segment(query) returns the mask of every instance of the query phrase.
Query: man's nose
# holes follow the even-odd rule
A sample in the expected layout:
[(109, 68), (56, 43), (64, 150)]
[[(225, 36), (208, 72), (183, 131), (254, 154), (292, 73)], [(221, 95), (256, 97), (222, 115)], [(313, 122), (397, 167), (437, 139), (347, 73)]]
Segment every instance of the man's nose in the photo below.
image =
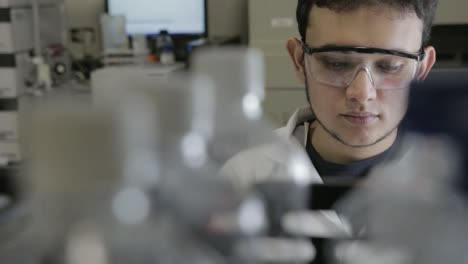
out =
[(347, 89), (346, 92), (347, 99), (359, 102), (359, 103), (364, 104), (369, 101), (375, 100), (377, 95), (374, 81), (371, 72), (367, 68), (363, 68), (358, 72), (356, 76)]

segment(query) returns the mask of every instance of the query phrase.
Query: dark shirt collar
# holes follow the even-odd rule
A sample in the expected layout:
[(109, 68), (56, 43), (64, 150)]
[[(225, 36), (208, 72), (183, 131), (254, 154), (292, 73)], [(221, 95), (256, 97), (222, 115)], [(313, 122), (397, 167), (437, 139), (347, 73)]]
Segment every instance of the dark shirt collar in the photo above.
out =
[(397, 137), (397, 138), (392, 146), (388, 149), (382, 153), (373, 157), (363, 160), (347, 164), (340, 164), (327, 161), (321, 157), (312, 144), (310, 137), (313, 132), (311, 129), (307, 136), (306, 151), (312, 163), (318, 172), (321, 177), (345, 177), (358, 178), (365, 177), (373, 167), (393, 157), (397, 151), (399, 145), (400, 139), (400, 132)]

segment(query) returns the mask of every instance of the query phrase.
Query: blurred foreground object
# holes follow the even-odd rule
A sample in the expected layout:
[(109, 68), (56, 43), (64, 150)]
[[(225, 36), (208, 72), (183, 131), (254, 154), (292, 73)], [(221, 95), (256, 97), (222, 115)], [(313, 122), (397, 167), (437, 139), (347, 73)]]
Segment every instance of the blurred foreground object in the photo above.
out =
[[(223, 173), (242, 188), (248, 188), (249, 185), (270, 180), (292, 182), (302, 184), (316, 181), (309, 172), (310, 168), (307, 155), (298, 145), (282, 138), (273, 132), (273, 126), (264, 116), (262, 104), (265, 96), (265, 69), (263, 54), (256, 49), (232, 48), (210, 48), (200, 49), (195, 55), (192, 63), (195, 73), (205, 75), (214, 81), (215, 88), (214, 107), (214, 128), (213, 135), (208, 144), (208, 154), (217, 164), (224, 164)], [(253, 157), (264, 159), (257, 163), (258, 167), (246, 166)], [(263, 156), (262, 153), (270, 153)]]
[[(24, 188), (33, 207), (32, 248), (48, 263), (188, 263), (306, 263), (314, 258), (314, 248), (307, 239), (300, 239), (294, 236), (270, 236), (270, 221), (267, 217), (269, 208), (264, 196), (254, 191), (241, 191), (217, 172), (226, 156), (214, 156), (210, 148), (214, 142), (223, 143), (215, 138), (219, 130), (224, 131), (233, 124), (241, 124), (233, 131), (244, 136), (257, 133), (263, 137), (262, 141), (251, 141), (245, 145), (235, 137), (225, 137), (228, 146), (241, 145), (240, 152), (248, 147), (277, 142), (271, 131), (252, 124), (245, 132), (241, 122), (224, 120), (218, 123), (217, 115), (228, 118), (231, 108), (223, 108), (216, 99), (217, 86), (208, 75), (196, 74), (171, 76), (166, 79), (136, 78), (116, 85), (117, 92), (114, 103), (93, 106), (75, 103), (65, 99), (46, 102), (34, 110), (28, 140), (28, 161)], [(298, 165), (292, 169), (279, 167), (278, 173), (292, 173), (298, 182), (307, 181), (307, 171)], [(245, 49), (231, 55), (251, 59)], [(260, 116), (255, 115), (251, 122), (260, 120)], [(253, 114), (260, 105), (254, 104)], [(222, 103), (231, 101), (226, 98)]]
[(401, 158), (383, 166), (374, 169), (369, 178), (353, 193), (337, 206), (337, 211), (348, 219), (353, 227), (355, 240), (338, 241), (330, 248), (329, 255), (334, 263), (381, 263), (404, 264), (461, 263), (468, 259), (466, 248), (468, 241), (468, 210), (467, 189), (468, 167), (468, 121), (465, 117), (468, 113), (468, 70), (448, 70), (433, 72), (425, 82), (415, 83), (411, 88), (411, 94), (408, 112), (403, 126), (406, 130)]

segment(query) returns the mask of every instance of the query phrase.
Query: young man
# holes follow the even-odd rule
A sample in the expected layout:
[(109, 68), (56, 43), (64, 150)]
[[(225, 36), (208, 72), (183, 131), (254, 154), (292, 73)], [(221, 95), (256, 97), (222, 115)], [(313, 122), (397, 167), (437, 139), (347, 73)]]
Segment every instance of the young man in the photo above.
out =
[[(436, 61), (436, 53), (434, 48), (427, 45), (438, 2), (437, 0), (298, 0), (297, 18), (301, 39), (292, 38), (287, 41), (287, 48), (299, 79), (305, 86), (309, 106), (297, 110), (286, 126), (277, 131), (280, 136), (298, 144), (306, 151), (311, 161), (308, 168), (312, 180), (322, 181), (323, 176), (336, 176), (363, 177), (373, 167), (389, 157), (398, 144), (399, 134), (399, 125), (406, 113), (410, 82), (425, 79)], [(267, 180), (279, 163), (286, 161), (287, 155), (278, 147), (269, 147), (245, 152), (232, 159), (224, 168), (224, 172), (242, 186), (248, 186), (253, 182)]]
[(298, 0), (297, 17), (301, 40), (293, 38), (288, 40), (287, 47), (298, 77), (305, 86), (310, 109), (301, 109), (294, 117), (296, 127), (305, 126), (308, 130), (306, 142), (306, 150), (319, 174), (327, 176), (347, 176), (356, 177), (365, 176), (369, 169), (390, 155), (398, 140), (399, 126), (406, 112), (410, 81), (425, 79), (435, 62), (435, 49), (427, 45), (433, 20), (437, 5), (437, 0)]

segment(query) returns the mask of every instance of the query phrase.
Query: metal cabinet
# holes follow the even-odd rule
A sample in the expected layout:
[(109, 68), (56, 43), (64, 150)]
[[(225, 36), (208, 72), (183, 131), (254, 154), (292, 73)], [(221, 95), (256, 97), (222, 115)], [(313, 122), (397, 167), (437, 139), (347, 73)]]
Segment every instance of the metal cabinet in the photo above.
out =
[(438, 25), (463, 24), (468, 24), (468, 0), (440, 0), (438, 10), (435, 20), (435, 24)]

